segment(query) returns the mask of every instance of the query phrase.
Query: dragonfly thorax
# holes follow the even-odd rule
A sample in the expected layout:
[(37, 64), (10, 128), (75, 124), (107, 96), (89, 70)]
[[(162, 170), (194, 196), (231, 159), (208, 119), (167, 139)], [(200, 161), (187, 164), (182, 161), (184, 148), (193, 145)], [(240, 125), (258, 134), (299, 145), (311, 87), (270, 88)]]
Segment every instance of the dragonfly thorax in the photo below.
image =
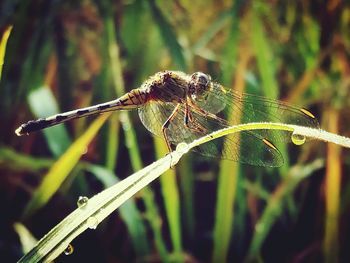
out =
[(202, 101), (206, 100), (209, 94), (211, 82), (211, 77), (208, 75), (201, 72), (196, 72), (191, 75), (191, 77), (189, 85), (189, 94), (193, 100), (198, 101)]

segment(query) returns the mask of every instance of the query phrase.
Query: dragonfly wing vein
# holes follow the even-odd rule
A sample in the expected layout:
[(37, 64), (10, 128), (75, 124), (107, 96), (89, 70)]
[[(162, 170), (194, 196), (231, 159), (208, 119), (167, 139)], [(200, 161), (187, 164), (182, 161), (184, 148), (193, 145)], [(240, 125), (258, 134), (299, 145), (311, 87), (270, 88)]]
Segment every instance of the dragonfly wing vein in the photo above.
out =
[[(242, 132), (230, 134), (206, 143), (195, 148), (194, 150), (205, 156), (227, 159), (255, 165), (263, 166), (276, 167), (283, 164), (283, 157), (277, 148), (269, 147), (265, 142), (264, 144), (265, 134), (261, 131), (242, 131)], [(229, 123), (225, 123), (223, 119), (217, 119), (206, 116), (201, 112), (200, 112), (191, 106), (192, 113), (195, 121), (205, 128), (208, 132), (207, 133), (228, 127)], [(199, 133), (192, 133), (190, 140), (196, 139), (204, 135)]]

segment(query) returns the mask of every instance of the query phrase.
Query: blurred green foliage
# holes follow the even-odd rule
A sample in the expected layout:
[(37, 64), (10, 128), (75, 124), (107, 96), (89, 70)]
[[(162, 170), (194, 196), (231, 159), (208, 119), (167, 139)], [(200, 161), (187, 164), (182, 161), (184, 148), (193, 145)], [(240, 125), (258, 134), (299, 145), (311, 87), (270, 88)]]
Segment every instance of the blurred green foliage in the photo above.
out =
[[(0, 193), (1, 203), (0, 256), (7, 262), (15, 261), (22, 256), (22, 247), (14, 229), (15, 222), (22, 222), (38, 239), (73, 210), (79, 195), (90, 196), (165, 154), (166, 148), (163, 142), (154, 141), (134, 112), (115, 113), (86, 147), (86, 151), (81, 151), (73, 158), (82, 158), (70, 169), (57, 167), (70, 145), (85, 134), (93, 118), (81, 119), (30, 136), (16, 137), (14, 131), (20, 124), (29, 120), (109, 100), (139, 86), (148, 76), (165, 69), (180, 70), (189, 73), (200, 71), (208, 73), (216, 80), (236, 90), (282, 100), (313, 110), (323, 129), (350, 136), (350, 4), (346, 1), (291, 1), (189, 1), (185, 0), (163, 1), (148, 0), (116, 1), (3, 0), (0, 4), (0, 37), (4, 36), (8, 26), (13, 27), (8, 40), (0, 82)], [(350, 262), (350, 255), (347, 246), (349, 242), (350, 170), (349, 152), (312, 141), (300, 147), (290, 146), (283, 150), (286, 164), (279, 169), (269, 169), (213, 159), (204, 159), (195, 154), (188, 155), (178, 166), (142, 192), (94, 231), (83, 235), (72, 244), (75, 248), (73, 255), (60, 257), (62, 261), (86, 260), (100, 262), (234, 262)], [(56, 164), (56, 174), (65, 179), (39, 210), (28, 211), (28, 204), (35, 196), (47, 194), (40, 184)]]

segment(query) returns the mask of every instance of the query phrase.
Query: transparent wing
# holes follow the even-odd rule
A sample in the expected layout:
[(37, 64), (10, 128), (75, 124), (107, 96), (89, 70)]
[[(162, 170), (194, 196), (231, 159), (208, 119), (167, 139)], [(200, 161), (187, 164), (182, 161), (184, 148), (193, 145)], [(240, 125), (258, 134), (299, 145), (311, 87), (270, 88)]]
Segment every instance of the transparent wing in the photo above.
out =
[[(223, 158), (250, 164), (264, 166), (280, 166), (283, 162), (283, 158), (277, 149), (269, 147), (264, 142), (262, 136), (251, 132), (242, 132), (240, 133), (229, 135), (204, 144), (199, 146), (194, 150), (204, 156), (219, 158)], [(213, 131), (227, 127), (229, 124), (225, 121), (221, 119), (217, 119), (206, 116), (189, 105), (189, 108), (192, 115), (192, 120), (187, 127), (184, 122), (185, 112), (185, 106), (180, 104), (180, 109), (175, 117), (171, 122), (166, 130), (166, 134), (171, 144), (176, 145), (181, 142), (189, 143)], [(174, 110), (176, 105), (172, 103), (165, 103), (152, 101), (137, 111), (143, 124), (149, 131), (158, 136), (163, 136), (161, 129), (163, 125)], [(259, 145), (259, 151), (256, 150)], [(198, 129), (199, 125), (202, 129)]]
[[(217, 130), (233, 125), (241, 123), (262, 122), (279, 122), (289, 124), (303, 125), (309, 127), (318, 128), (319, 126), (317, 121), (313, 115), (305, 109), (299, 108), (277, 101), (258, 96), (247, 94), (239, 94), (235, 92), (224, 88), (218, 84), (214, 84), (213, 88), (204, 101), (195, 101), (195, 106), (188, 105), (192, 117), (187, 127), (184, 122), (185, 116), (185, 105), (180, 105), (179, 111), (169, 125), (166, 134), (170, 143), (176, 145), (181, 142), (185, 142), (189, 143), (198, 138)], [(224, 158), (260, 166), (280, 166), (283, 162), (283, 158), (273, 143), (284, 141), (290, 141), (290, 135), (283, 132), (267, 130), (255, 130), (232, 134), (197, 147), (196, 151), (205, 156)], [(139, 109), (139, 115), (144, 126), (155, 135), (162, 136), (162, 127), (177, 105), (173, 103), (165, 103), (152, 101)], [(219, 117), (214, 116), (210, 117), (203, 113), (201, 110), (207, 111)]]
[[(214, 101), (221, 101), (221, 105), (225, 105), (223, 109), (228, 114), (227, 116), (230, 123), (234, 123), (267, 122), (279, 122), (287, 124), (293, 124), (316, 128), (320, 128), (317, 120), (310, 112), (305, 109), (296, 107), (282, 102), (255, 95), (247, 94), (241, 94), (229, 89), (224, 88), (221, 84), (214, 83), (213, 88), (210, 93), (210, 97), (215, 98)], [(205, 102), (209, 111), (215, 114), (217, 110), (212, 111), (210, 110), (211, 100), (206, 100)]]
[(146, 103), (143, 107), (138, 108), (138, 112), (140, 119), (143, 124), (149, 131), (155, 135), (160, 136), (162, 136), (162, 132), (161, 130), (162, 126), (171, 114), (175, 107), (175, 105), (171, 103), (164, 103), (152, 102), (154, 101)]
[(202, 109), (206, 111), (210, 112), (214, 114), (221, 112), (222, 110), (226, 108), (227, 104), (226, 105), (227, 100), (223, 99), (221, 95), (219, 94), (224, 95), (222, 90), (221, 90), (216, 87), (213, 88), (216, 89), (212, 91), (214, 92), (209, 92), (209, 93), (206, 99), (202, 101), (196, 101), (196, 104)]
[[(192, 107), (192, 111), (196, 112), (194, 119), (204, 127), (208, 127), (208, 130), (216, 130), (225, 126), (243, 123), (260, 122), (276, 122), (299, 125), (315, 128), (320, 128), (317, 119), (306, 109), (300, 108), (281, 102), (254, 95), (246, 94), (242, 94), (226, 89), (218, 84), (214, 84), (213, 89), (208, 97), (207, 101), (195, 102), (197, 106), (219, 116), (227, 121), (226, 123), (215, 118), (203, 117), (196, 107)], [(239, 161), (245, 163), (264, 166), (280, 166), (283, 162), (283, 158), (277, 149), (273, 144), (286, 141), (290, 142), (291, 138), (291, 134), (285, 131), (269, 130), (254, 130), (226, 136), (223, 141), (218, 143), (215, 139), (215, 145), (201, 146), (198, 150), (205, 155), (220, 154), (225, 158)], [(220, 113), (217, 111), (218, 107), (215, 105), (224, 105)], [(211, 108), (212, 102), (211, 100), (215, 101), (213, 109)], [(214, 148), (219, 148), (219, 151), (215, 151)]]
[[(142, 123), (150, 132), (157, 136), (163, 137), (162, 131), (162, 127), (176, 107), (176, 104), (172, 103), (166, 103), (159, 101), (152, 101), (147, 103), (142, 107), (138, 108), (138, 113)], [(190, 136), (188, 131), (184, 127), (184, 119), (177, 116), (172, 122), (169, 128), (176, 129), (180, 130), (176, 132), (174, 131), (168, 138), (172, 143), (176, 144), (181, 142), (181, 138), (184, 138)]]
[[(283, 158), (277, 148), (269, 146), (265, 141), (268, 138), (265, 138), (258, 133), (247, 131), (243, 131), (243, 132), (231, 134), (214, 140), (201, 145), (195, 148), (194, 150), (204, 156), (227, 159), (260, 166), (268, 166), (273, 167), (283, 165)], [(169, 137), (173, 138), (173, 143), (176, 144), (182, 142), (190, 143), (190, 142), (214, 131), (228, 127), (228, 123), (221, 119), (208, 117), (191, 106), (189, 106), (193, 119), (186, 128), (186, 133), (182, 132), (183, 128), (179, 130), (171, 123), (168, 130), (166, 132)], [(183, 120), (185, 111), (182, 107), (177, 116), (178, 120)], [(198, 125), (202, 128), (200, 132), (197, 128)], [(185, 134), (185, 136), (181, 136), (181, 134)]]

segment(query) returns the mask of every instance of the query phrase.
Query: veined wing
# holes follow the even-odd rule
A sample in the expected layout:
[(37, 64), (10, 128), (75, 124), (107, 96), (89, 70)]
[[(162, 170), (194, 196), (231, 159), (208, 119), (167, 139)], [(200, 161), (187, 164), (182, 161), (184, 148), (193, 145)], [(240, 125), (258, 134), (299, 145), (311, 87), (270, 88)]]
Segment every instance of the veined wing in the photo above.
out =
[[(177, 104), (173, 103), (167, 103), (159, 101), (150, 101), (143, 106), (138, 109), (138, 113), (142, 123), (150, 132), (157, 136), (163, 137), (162, 131), (162, 127), (174, 110)], [(170, 134), (168, 138), (172, 144), (176, 144), (180, 142), (181, 138), (185, 138), (190, 136), (188, 132), (184, 127), (184, 119), (177, 116), (171, 123), (169, 127), (170, 128), (179, 130)]]
[[(206, 143), (195, 148), (195, 151), (204, 156), (228, 159), (261, 166), (279, 166), (283, 163), (283, 159), (278, 149), (265, 142), (270, 142), (258, 134), (244, 131), (244, 132), (229, 135)], [(204, 115), (191, 106), (188, 106), (192, 115), (192, 119), (187, 128), (184, 122), (185, 116), (185, 105), (180, 105), (180, 109), (166, 131), (166, 134), (171, 144), (176, 145), (181, 142), (189, 143), (205, 135), (217, 130), (228, 127), (228, 123), (224, 120), (209, 117)], [(161, 128), (170, 115), (173, 111), (176, 105), (172, 103), (151, 102), (139, 109), (139, 115), (141, 120), (145, 127), (155, 135), (162, 136)], [(202, 132), (195, 128), (198, 125), (202, 127)]]
[[(193, 150), (204, 156), (210, 157), (227, 159), (244, 163), (261, 166), (276, 167), (283, 165), (283, 157), (279, 151), (268, 138), (263, 136), (264, 135), (254, 131), (243, 131), (241, 132), (227, 135), (208, 142), (197, 147)], [(229, 123), (222, 119), (210, 117), (197, 110), (196, 108), (189, 105), (192, 116), (195, 123), (194, 126), (199, 125), (206, 131), (202, 132), (199, 132), (195, 129), (187, 128), (186, 138), (182, 137), (182, 141), (189, 143), (201, 137), (206, 134), (228, 127)], [(183, 119), (184, 115), (184, 110), (181, 110), (176, 118)], [(173, 128), (172, 130), (169, 125), (169, 133), (174, 133)]]
[[(213, 88), (205, 101), (195, 102), (199, 108), (214, 114), (220, 113), (221, 118), (211, 117), (204, 114), (194, 106), (188, 105), (190, 111), (192, 115), (192, 119), (187, 128), (184, 122), (185, 116), (185, 105), (180, 105), (180, 109), (166, 131), (166, 134), (170, 142), (175, 145), (181, 142), (189, 143), (196, 139), (212, 132), (229, 126), (235, 124), (255, 122), (277, 122), (289, 124), (293, 124), (316, 128), (319, 127), (317, 120), (309, 111), (281, 102), (254, 95), (246, 94), (240, 94), (224, 88), (218, 84), (214, 84)], [(283, 159), (280, 153), (273, 143), (280, 141), (290, 141), (290, 137), (283, 132), (267, 130), (255, 130), (231, 134), (222, 138), (209, 142), (197, 147), (195, 150), (205, 156), (218, 157), (255, 165), (266, 166), (279, 166), (283, 163)], [(161, 128), (173, 111), (176, 105), (172, 103), (152, 102), (139, 109), (139, 113), (141, 120), (148, 130), (157, 135), (162, 136)], [(198, 130), (196, 127), (202, 127)]]
[[(213, 88), (210, 92), (210, 96), (216, 100), (214, 101), (221, 101), (221, 105), (224, 105), (223, 110), (228, 114), (227, 118), (229, 122), (234, 124), (256, 122), (279, 122), (281, 123), (298, 125), (315, 128), (319, 128), (319, 123), (312, 113), (305, 109), (296, 107), (283, 102), (245, 93), (241, 94), (230, 89), (227, 89), (218, 83), (214, 83)], [(216, 114), (215, 110), (212, 112), (210, 109), (210, 101), (206, 101), (210, 112)]]
[[(224, 127), (230, 125), (232, 125), (255, 122), (275, 122), (305, 126), (315, 128), (319, 128), (318, 122), (312, 113), (305, 109), (296, 107), (282, 102), (254, 95), (246, 94), (242, 94), (226, 89), (219, 84), (215, 83), (208, 97), (215, 101), (215, 105), (219, 105), (223, 105), (222, 113), (218, 114), (222, 118), (228, 120), (226, 124), (221, 120), (209, 117), (203, 118), (201, 113), (194, 108), (191, 110), (196, 111), (196, 120), (203, 126), (216, 127), (211, 130), (217, 130), (220, 126)], [(228, 135), (225, 139), (220, 150), (223, 157), (229, 159), (237, 160), (239, 155), (239, 160), (244, 163), (266, 166), (280, 166), (284, 160), (273, 143), (291, 140), (290, 133), (282, 131), (272, 130), (255, 130), (253, 131), (247, 131), (236, 134)], [(217, 113), (217, 106), (211, 109), (211, 102), (208, 98), (208, 100), (195, 103), (202, 109), (205, 109), (215, 114)], [(212, 150), (218, 147), (216, 144), (215, 147), (211, 147), (211, 152), (216, 152)], [(210, 152), (205, 150), (205, 153)]]

